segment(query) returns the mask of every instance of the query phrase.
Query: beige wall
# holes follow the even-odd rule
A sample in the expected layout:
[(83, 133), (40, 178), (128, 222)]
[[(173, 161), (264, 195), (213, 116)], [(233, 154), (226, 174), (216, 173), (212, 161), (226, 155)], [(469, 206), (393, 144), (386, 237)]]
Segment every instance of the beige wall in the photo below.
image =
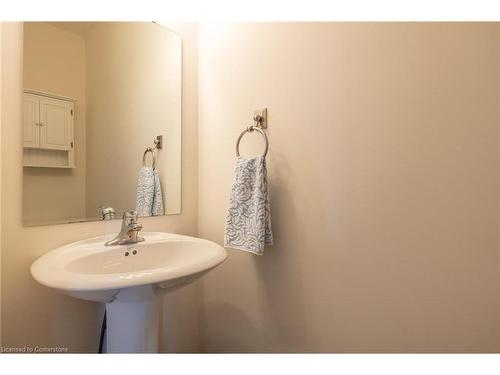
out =
[[(98, 305), (61, 295), (36, 283), (29, 274), (29, 267), (35, 258), (62, 244), (92, 236), (119, 231), (120, 221), (99, 222), (33, 227), (22, 227), (22, 129), (21, 125), (22, 69), (22, 25), (18, 23), (2, 23), (2, 134), (1, 159), (2, 239), (1, 285), (2, 289), (2, 344), (10, 346), (39, 345), (55, 345), (68, 347), (72, 352), (91, 352), (97, 350), (100, 313)], [(197, 107), (196, 56), (184, 55), (185, 63), (183, 75), (183, 137), (182, 214), (156, 218), (144, 218), (142, 222), (146, 231), (163, 231), (197, 235), (197, 147), (186, 147), (197, 143), (197, 118), (191, 109)], [(198, 316), (201, 288), (198, 282), (165, 298), (165, 316), (162, 348), (166, 351), (198, 351)], [(187, 52), (196, 47), (196, 27), (186, 25), (183, 34)]]
[(164, 148), (157, 153), (157, 166), (160, 173), (166, 213), (171, 214), (180, 212), (180, 167), (181, 76), (180, 78), (182, 41), (178, 35), (168, 32), (155, 23), (126, 23), (104, 22), (95, 24), (86, 35), (87, 59), (87, 165), (88, 170), (86, 196), (88, 217), (96, 217), (100, 205), (115, 207), (118, 216), (136, 206), (137, 174), (142, 164), (142, 156), (146, 147), (153, 147), (153, 142), (157, 135), (163, 135)]
[[(198, 147), (194, 146), (198, 144), (198, 81), (198, 25), (193, 23), (161, 23), (182, 36), (182, 157), (182, 201), (182, 215), (167, 216), (164, 220), (170, 225), (165, 225), (162, 230), (178, 233), (183, 233), (198, 236)], [(201, 336), (200, 317), (202, 306), (202, 285), (200, 280), (189, 286), (175, 291), (165, 298), (163, 306), (163, 328), (161, 332), (162, 350), (168, 352), (199, 352)], [(147, 221), (155, 222), (156, 218), (151, 218)]]
[[(495, 24), (324, 24), (233, 25), (223, 28), (202, 27), (200, 34), (200, 74), (199, 133), (197, 127), (198, 113), (196, 25), (171, 26), (183, 35), (183, 88), (182, 215), (143, 219), (145, 229), (191, 234), (222, 242), (224, 216), (234, 163), (234, 140), (247, 124), (254, 108), (269, 107), (271, 149), (268, 158), (275, 246), (267, 248), (263, 258), (229, 249), (229, 259), (200, 282), (166, 297), (162, 348), (167, 351), (244, 351), (409, 352), (498, 351), (498, 210), (498, 36)], [(5, 22), (2, 26), (1, 167), (1, 229), (2, 345), (63, 345), (74, 351), (96, 351), (99, 316), (96, 305), (60, 295), (35, 283), (29, 275), (29, 264), (38, 256), (63, 243), (118, 230), (119, 221), (22, 228), (22, 178), (21, 157), (22, 25)], [(253, 135), (243, 140), (242, 150), (258, 153), (261, 145)], [(202, 321), (196, 318), (202, 307)]]
[(85, 89), (86, 83), (85, 54), (85, 42), (82, 37), (49, 24), (40, 22), (26, 22), (24, 26), (24, 66), (23, 75), (25, 88), (47, 92), (77, 99), (75, 106), (75, 122), (74, 126), (75, 152), (76, 169), (32, 168), (24, 168), (23, 213), (25, 223), (34, 224), (85, 218), (85, 144), (86, 100)]
[[(199, 236), (222, 243), (225, 210), (235, 160), (233, 147), (238, 134), (250, 122), (254, 108), (269, 107), (269, 173), (275, 246), (267, 248), (263, 258), (230, 249), (229, 260), (204, 278), (203, 352), (497, 352), (498, 250), (498, 47), (497, 24), (374, 24), (326, 23), (318, 24), (243, 24), (214, 27), (207, 25), (200, 28), (199, 197)], [(258, 135), (245, 137), (247, 151), (259, 152), (262, 146), (257, 144)]]

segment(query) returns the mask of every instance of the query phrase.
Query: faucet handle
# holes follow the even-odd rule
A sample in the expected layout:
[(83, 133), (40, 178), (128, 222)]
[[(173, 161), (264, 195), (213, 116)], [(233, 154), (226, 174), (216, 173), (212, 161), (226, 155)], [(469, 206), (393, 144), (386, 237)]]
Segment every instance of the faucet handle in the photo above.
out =
[(123, 221), (126, 222), (128, 223), (126, 224), (133, 224), (137, 223), (138, 215), (137, 211), (133, 210), (134, 211), (125, 211), (123, 215)]

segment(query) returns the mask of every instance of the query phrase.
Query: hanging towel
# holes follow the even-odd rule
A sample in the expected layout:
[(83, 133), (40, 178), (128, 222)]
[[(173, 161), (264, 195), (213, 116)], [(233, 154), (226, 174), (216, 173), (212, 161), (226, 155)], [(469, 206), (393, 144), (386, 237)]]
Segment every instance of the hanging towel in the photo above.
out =
[(136, 210), (139, 216), (153, 216), (164, 215), (164, 207), (159, 175), (158, 171), (150, 167), (143, 166), (140, 170), (138, 180), (136, 202)]
[(224, 246), (227, 247), (251, 252), (258, 255), (262, 255), (264, 251), (264, 245), (273, 245), (273, 238), (271, 228), (270, 207), (267, 178), (266, 161), (264, 156), (258, 156), (258, 157), (247, 159), (239, 157), (236, 164), (235, 177), (230, 194), (228, 211), (226, 216), (225, 225)]

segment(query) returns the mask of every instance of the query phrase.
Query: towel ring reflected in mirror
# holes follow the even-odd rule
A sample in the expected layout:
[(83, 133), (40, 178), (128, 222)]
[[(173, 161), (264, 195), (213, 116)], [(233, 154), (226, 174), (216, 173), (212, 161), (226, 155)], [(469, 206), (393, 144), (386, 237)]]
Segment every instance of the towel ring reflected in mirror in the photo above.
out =
[(240, 142), (243, 136), (247, 133), (252, 133), (253, 131), (257, 131), (263, 136), (265, 143), (265, 148), (264, 152), (262, 156), (265, 158), (267, 154), (269, 146), (267, 135), (265, 133), (260, 127), (252, 125), (250, 125), (240, 134), (237, 140), (236, 145), (236, 156), (240, 158), (239, 148)]
[(145, 151), (143, 155), (143, 167), (146, 167), (146, 157), (148, 153), (151, 153), (152, 157), (152, 167), (154, 171), (155, 169), (156, 163), (156, 159), (154, 151), (152, 148), (148, 147)]

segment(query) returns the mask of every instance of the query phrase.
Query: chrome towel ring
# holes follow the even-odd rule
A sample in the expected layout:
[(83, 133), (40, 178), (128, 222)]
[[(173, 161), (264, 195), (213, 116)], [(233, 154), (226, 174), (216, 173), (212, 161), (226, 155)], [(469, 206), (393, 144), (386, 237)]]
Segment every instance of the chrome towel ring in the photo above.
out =
[(153, 148), (149, 147), (146, 148), (144, 153), (143, 156), (143, 167), (146, 167), (146, 156), (149, 151), (152, 155), (152, 166), (153, 170), (155, 170), (156, 164), (156, 156), (154, 151), (157, 150), (161, 150), (163, 147), (163, 137), (164, 136), (160, 135), (158, 137), (157, 135), (153, 142), (155, 146)]
[(145, 151), (143, 155), (143, 167), (146, 167), (146, 156), (149, 151), (152, 155), (152, 166), (153, 170), (155, 169), (156, 161), (155, 153), (154, 152), (152, 148), (148, 147)]
[(264, 152), (262, 156), (265, 158), (267, 154), (269, 146), (267, 135), (265, 133), (259, 126), (251, 125), (250, 125), (240, 134), (237, 140), (236, 145), (236, 157), (240, 157), (239, 149), (239, 145), (242, 138), (246, 133), (251, 133), (254, 131), (258, 131), (263, 137), (265, 141), (265, 148)]

